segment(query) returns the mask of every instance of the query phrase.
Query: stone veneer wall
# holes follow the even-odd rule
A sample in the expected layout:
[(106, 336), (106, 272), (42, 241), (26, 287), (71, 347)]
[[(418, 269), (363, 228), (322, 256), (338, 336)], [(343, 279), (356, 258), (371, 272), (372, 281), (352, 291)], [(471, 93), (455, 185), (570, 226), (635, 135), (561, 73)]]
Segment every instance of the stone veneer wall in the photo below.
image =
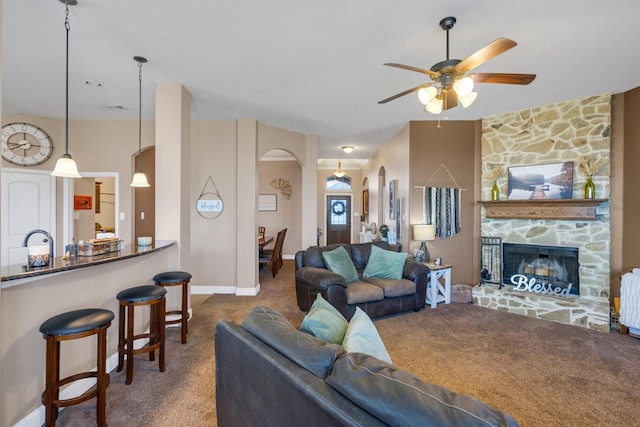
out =
[[(578, 168), (580, 157), (599, 158), (601, 163), (593, 177), (596, 188), (596, 198), (608, 199), (610, 190), (610, 158), (611, 94), (605, 94), (498, 115), (482, 119), (482, 200), (490, 200), (493, 182), (492, 173), (496, 165), (501, 165), (502, 175), (497, 181), (501, 191), (501, 199), (507, 199), (507, 167), (574, 161), (573, 187), (573, 198), (584, 198), (583, 188), (587, 178)], [(487, 219), (482, 208), (481, 236), (501, 237), (503, 242), (578, 247), (579, 253), (580, 297), (572, 299), (512, 290), (508, 287), (499, 290), (497, 285), (484, 284), (473, 288), (474, 303), (487, 307), (603, 331), (609, 331), (610, 315), (609, 291), (610, 261), (610, 203), (604, 202), (598, 208), (596, 221), (549, 220), (503, 220)]]

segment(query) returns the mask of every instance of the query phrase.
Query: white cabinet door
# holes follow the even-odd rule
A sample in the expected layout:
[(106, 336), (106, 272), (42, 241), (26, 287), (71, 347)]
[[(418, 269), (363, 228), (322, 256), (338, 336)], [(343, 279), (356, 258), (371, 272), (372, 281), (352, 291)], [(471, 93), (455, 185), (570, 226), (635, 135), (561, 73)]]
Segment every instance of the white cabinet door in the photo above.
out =
[[(56, 184), (55, 177), (50, 176), (48, 171), (27, 170), (11, 168), (2, 168), (1, 183), (1, 199), (0, 210), (1, 214), (0, 261), (2, 265), (27, 264), (27, 249), (21, 246), (25, 236), (30, 230), (41, 229), (51, 233), (55, 243), (56, 207)], [(31, 236), (30, 245), (42, 244), (43, 235), (38, 234)]]

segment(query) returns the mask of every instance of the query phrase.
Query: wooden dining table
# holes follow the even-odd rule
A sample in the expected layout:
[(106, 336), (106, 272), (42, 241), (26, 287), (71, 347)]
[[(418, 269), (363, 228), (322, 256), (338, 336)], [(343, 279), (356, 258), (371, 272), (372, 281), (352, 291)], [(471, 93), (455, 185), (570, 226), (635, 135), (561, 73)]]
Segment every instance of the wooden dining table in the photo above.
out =
[(259, 249), (260, 256), (263, 253), (265, 246), (273, 242), (274, 238), (273, 236), (266, 236), (262, 237), (258, 237)]

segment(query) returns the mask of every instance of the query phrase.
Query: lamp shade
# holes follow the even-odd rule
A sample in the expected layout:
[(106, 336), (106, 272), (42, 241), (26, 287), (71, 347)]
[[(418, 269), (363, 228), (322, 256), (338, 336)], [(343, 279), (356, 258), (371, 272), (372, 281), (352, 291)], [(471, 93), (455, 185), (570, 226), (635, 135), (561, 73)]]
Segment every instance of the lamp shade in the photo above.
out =
[(412, 226), (413, 234), (413, 240), (420, 241), (428, 241), (435, 240), (435, 226), (428, 224), (416, 224)]
[(470, 106), (475, 100), (477, 96), (477, 92), (472, 92), (464, 96), (458, 96), (458, 99), (463, 107), (464, 108), (466, 108)]
[(130, 185), (132, 187), (149, 187), (150, 185), (148, 182), (145, 174), (141, 172), (138, 172), (134, 174), (132, 181)]
[(53, 176), (73, 178), (79, 178), (81, 177), (78, 171), (76, 163), (69, 154), (65, 154), (58, 160), (54, 169), (54, 170), (49, 174)]

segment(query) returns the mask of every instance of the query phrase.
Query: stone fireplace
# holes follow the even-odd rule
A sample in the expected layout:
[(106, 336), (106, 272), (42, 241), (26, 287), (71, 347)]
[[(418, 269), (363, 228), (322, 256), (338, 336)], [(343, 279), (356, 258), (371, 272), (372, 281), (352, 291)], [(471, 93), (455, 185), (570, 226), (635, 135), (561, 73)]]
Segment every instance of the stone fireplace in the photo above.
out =
[[(600, 159), (600, 165), (592, 178), (596, 185), (596, 198), (606, 200), (597, 206), (595, 219), (544, 219), (533, 215), (529, 218), (486, 218), (486, 208), (482, 207), (481, 222), (481, 235), (501, 239), (503, 244), (534, 245), (557, 248), (574, 248), (577, 252), (577, 288), (571, 296), (549, 293), (523, 291), (503, 284), (484, 283), (473, 288), (474, 303), (486, 307), (592, 329), (608, 332), (610, 323), (609, 281), (610, 273), (610, 209), (609, 205), (611, 96), (606, 94), (483, 118), (482, 129), (482, 200), (490, 200), (493, 183), (493, 171), (499, 166), (501, 173), (497, 181), (502, 201), (507, 200), (507, 168), (515, 166), (537, 165), (560, 162), (573, 162), (573, 199), (582, 199), (587, 176), (579, 170), (579, 162), (584, 157)], [(537, 263), (522, 269), (540, 273), (550, 266), (543, 261), (545, 257), (535, 257)], [(508, 278), (503, 270), (502, 282)]]

